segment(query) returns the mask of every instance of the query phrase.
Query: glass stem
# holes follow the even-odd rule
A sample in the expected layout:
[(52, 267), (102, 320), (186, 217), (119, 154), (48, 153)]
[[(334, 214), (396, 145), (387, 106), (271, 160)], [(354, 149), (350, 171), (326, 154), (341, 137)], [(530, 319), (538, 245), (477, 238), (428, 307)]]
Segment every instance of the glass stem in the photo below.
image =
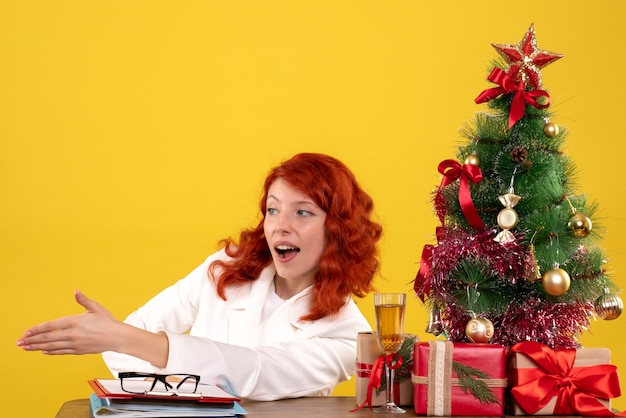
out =
[(387, 374), (386, 398), (386, 401), (387, 405), (395, 405), (394, 398), (394, 370), (391, 366), (387, 364), (386, 366)]

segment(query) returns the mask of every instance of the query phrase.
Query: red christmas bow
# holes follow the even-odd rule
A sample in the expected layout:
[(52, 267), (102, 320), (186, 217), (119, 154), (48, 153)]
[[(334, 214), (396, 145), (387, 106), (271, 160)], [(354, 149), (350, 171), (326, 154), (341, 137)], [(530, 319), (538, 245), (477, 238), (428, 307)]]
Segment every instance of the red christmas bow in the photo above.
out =
[(598, 399), (608, 399), (620, 396), (621, 392), (616, 366), (607, 364), (585, 367), (573, 367), (576, 354), (576, 349), (554, 350), (543, 344), (535, 342), (522, 342), (513, 346), (510, 350), (509, 355), (517, 352), (525, 355), (534, 361), (538, 367), (532, 368), (515, 369), (514, 374), (516, 385), (511, 388), (511, 394), (515, 400), (527, 413), (532, 414), (547, 405), (552, 398), (557, 397), (553, 415), (614, 416), (612, 412), (603, 405)]
[(445, 203), (441, 192), (443, 188), (457, 179), (460, 179), (459, 196), (459, 200), (463, 214), (471, 226), (480, 231), (485, 230), (485, 225), (474, 206), (469, 188), (469, 181), (479, 184), (482, 180), (482, 173), (479, 166), (468, 164), (461, 165), (454, 160), (443, 160), (438, 167), (438, 171), (444, 176), (441, 183), (435, 199), (435, 208), (443, 226), (446, 211), (445, 207)]
[(430, 294), (430, 290), (431, 288), (429, 275), (430, 271), (430, 266), (432, 259), (433, 253), (435, 246), (431, 245), (425, 245), (422, 252), (419, 270), (414, 281), (414, 290), (423, 303), (426, 297)]
[[(420, 264), (420, 267), (414, 281), (414, 290), (417, 296), (424, 302), (426, 297), (430, 295), (432, 278), (430, 277), (431, 265), (432, 260), (436, 247), (437, 246), (428, 244), (423, 247)], [(446, 228), (442, 226), (436, 227), (436, 237), (438, 244), (442, 240), (446, 232)]]
[[(378, 357), (372, 366), (370, 378), (368, 385), (366, 400), (356, 408), (349, 412), (353, 412), (361, 409), (367, 404), (370, 409), (372, 409), (372, 400), (373, 390), (380, 388), (383, 374), (385, 370), (385, 365), (390, 369), (398, 369), (402, 364), (402, 357), (397, 353), (393, 353), (391, 354), (385, 354)], [(392, 382), (386, 382), (387, 385), (395, 383)]]
[[(475, 104), (479, 104), (494, 99), (502, 94), (509, 93), (515, 93), (510, 110), (508, 128), (510, 129), (524, 115), (526, 103), (538, 109), (547, 108), (550, 104), (550, 96), (545, 90), (537, 90), (525, 91), (525, 83), (521, 80), (517, 84), (514, 78), (499, 68), (494, 68), (488, 78), (488, 80), (500, 86), (484, 90), (475, 100)], [(545, 97), (548, 101), (543, 104), (537, 102), (538, 97)]]

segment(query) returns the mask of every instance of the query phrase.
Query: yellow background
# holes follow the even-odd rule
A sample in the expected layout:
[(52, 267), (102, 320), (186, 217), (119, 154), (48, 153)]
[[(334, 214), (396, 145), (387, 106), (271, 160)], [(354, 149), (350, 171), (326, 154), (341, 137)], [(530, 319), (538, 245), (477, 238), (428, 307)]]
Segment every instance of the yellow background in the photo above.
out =
[[(327, 152), (347, 162), (376, 202), (376, 215), (385, 228), (381, 248), (382, 272), (377, 288), (409, 293), (423, 244), (432, 243), (437, 220), (432, 211), (430, 191), (438, 185), (437, 163), (453, 157), (460, 138), (457, 130), (480, 109), (472, 100), (490, 84), (485, 78), (496, 54), (490, 43), (517, 43), (533, 21), (540, 48), (566, 55), (543, 70), (544, 85), (552, 95), (553, 121), (570, 129), (566, 150), (578, 165), (577, 190), (600, 203), (600, 217), (593, 222), (606, 228), (604, 243), (615, 281), (626, 288), (624, 166), (626, 154), (624, 131), (626, 88), (622, 78), (626, 72), (624, 10), (623, 2), (472, 1), (366, 0), (306, 1), (2, 0), (0, 6), (0, 265), (3, 326), (0, 354), (2, 416), (52, 416), (64, 401), (89, 396), (86, 379), (109, 375), (99, 356), (49, 356), (21, 351), (14, 343), (28, 326), (63, 315), (81, 312), (71, 294), (78, 287), (122, 318), (162, 288), (185, 275), (215, 249), (218, 240), (256, 222), (260, 185), (269, 167), (299, 151)], [(626, 370), (624, 316), (614, 321), (595, 321), (583, 345), (611, 347), (617, 368)], [(425, 339), (426, 310), (410, 297), (406, 329)], [(373, 325), (371, 296), (358, 303)], [(339, 385), (336, 394), (354, 394), (354, 381)], [(620, 397), (613, 406), (625, 410), (626, 404)]]

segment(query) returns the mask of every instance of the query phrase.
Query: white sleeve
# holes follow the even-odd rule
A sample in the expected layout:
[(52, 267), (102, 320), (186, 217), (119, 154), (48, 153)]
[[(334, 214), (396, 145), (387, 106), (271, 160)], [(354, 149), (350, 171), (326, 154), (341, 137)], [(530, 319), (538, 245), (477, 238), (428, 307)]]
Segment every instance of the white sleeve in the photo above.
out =
[[(162, 331), (173, 333), (187, 333), (193, 324), (198, 307), (198, 298), (204, 287), (212, 285), (209, 281), (207, 271), (209, 264), (217, 258), (221, 253), (216, 253), (208, 258), (199, 266), (183, 279), (162, 291), (137, 310), (129, 315), (123, 322), (141, 329), (156, 333)], [(155, 372), (160, 370), (148, 362), (135, 357), (120, 353), (108, 351), (102, 354), (104, 361), (115, 378), (120, 371), (132, 371)]]
[(166, 331), (169, 341), (168, 366), (159, 370), (149, 363), (131, 356), (110, 352), (102, 354), (112, 373), (116, 376), (119, 371), (137, 371), (171, 373), (189, 373), (202, 375), (202, 381), (222, 385), (239, 397), (260, 400), (270, 400), (311, 395), (330, 395), (333, 389), (339, 382), (349, 379), (355, 371), (357, 333), (372, 330), (352, 299), (337, 315), (306, 324), (294, 339), (280, 343), (255, 347), (245, 347), (187, 334), (195, 319), (200, 295), (215, 294), (214, 285), (207, 277), (207, 267), (215, 258), (211, 257), (186, 277), (160, 293), (126, 319), (127, 323), (152, 332)]
[(321, 330), (316, 337), (298, 339), (280, 344), (250, 348), (215, 342), (208, 339), (186, 335), (168, 334), (170, 346), (169, 357), (166, 372), (179, 372), (201, 374), (202, 381), (220, 384), (239, 397), (265, 401), (310, 395), (330, 395), (333, 389), (339, 382), (349, 379), (355, 370), (356, 352), (356, 339), (358, 332), (370, 331), (371, 328), (356, 306), (352, 303), (349, 316), (343, 315), (334, 319), (323, 319), (310, 326)]

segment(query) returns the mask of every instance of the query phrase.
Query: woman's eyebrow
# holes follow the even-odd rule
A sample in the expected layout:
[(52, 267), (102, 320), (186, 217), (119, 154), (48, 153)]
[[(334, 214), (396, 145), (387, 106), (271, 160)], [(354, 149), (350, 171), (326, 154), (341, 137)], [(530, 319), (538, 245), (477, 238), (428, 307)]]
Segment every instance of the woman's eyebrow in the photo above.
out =
[[(297, 200), (299, 201), (295, 201), (291, 204), (298, 205), (304, 204), (313, 206), (318, 207), (318, 206), (314, 201), (310, 200)], [(270, 200), (271, 199), (281, 202), (281, 200), (277, 197), (273, 195), (268, 195), (266, 200)]]

